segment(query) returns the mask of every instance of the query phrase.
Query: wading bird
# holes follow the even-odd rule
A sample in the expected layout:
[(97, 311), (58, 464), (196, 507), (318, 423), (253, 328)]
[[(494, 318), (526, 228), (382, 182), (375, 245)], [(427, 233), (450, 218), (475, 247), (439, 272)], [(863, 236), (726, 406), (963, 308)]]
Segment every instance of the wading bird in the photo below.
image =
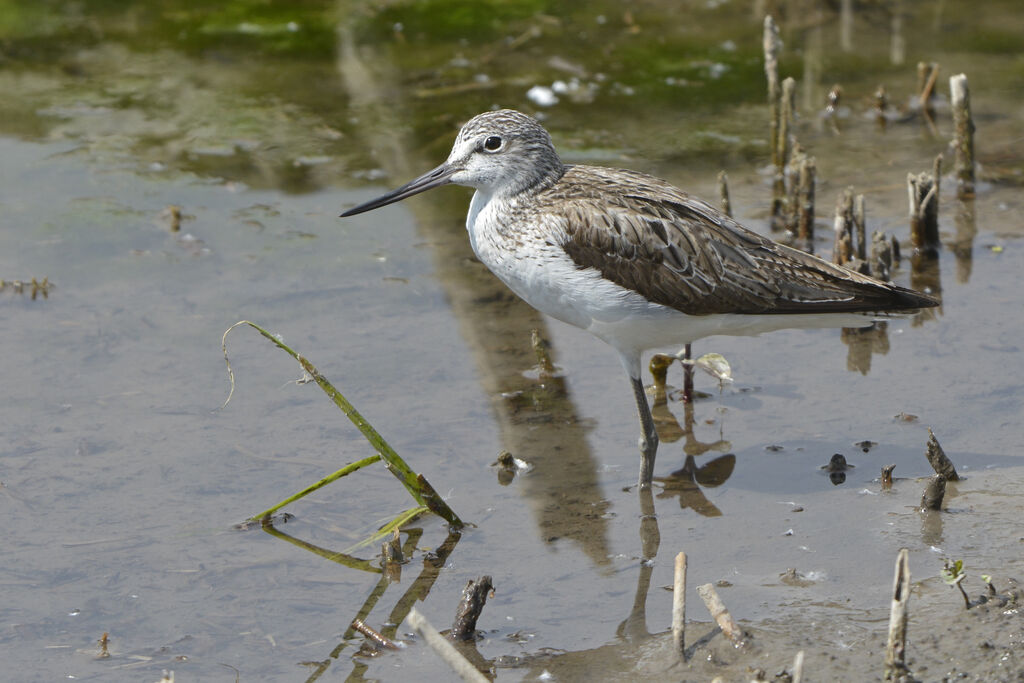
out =
[(871, 315), (906, 311), (938, 305), (934, 297), (867, 277), (756, 234), (709, 205), (658, 178), (634, 171), (562, 163), (547, 131), (534, 118), (510, 109), (479, 114), (463, 126), (445, 163), (393, 191), (343, 212), (343, 218), (371, 210), (449, 183), (475, 188), (466, 220), (471, 245), (478, 258), (515, 293), (539, 311), (592, 333), (615, 349), (632, 383), (642, 429), (640, 487), (650, 487), (658, 439), (641, 378), (641, 355), (647, 349), (686, 344), (711, 335), (753, 335), (782, 328), (867, 326)]

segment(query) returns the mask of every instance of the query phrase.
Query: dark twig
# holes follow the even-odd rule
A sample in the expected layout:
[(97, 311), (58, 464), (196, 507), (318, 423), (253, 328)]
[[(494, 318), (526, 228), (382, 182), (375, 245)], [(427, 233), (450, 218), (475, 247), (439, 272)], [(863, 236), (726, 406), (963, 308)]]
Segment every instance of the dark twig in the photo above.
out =
[(926, 456), (934, 471), (947, 481), (957, 481), (960, 479), (952, 463), (945, 453), (931, 429), (929, 429), (929, 436), (926, 449)]
[(463, 590), (462, 598), (458, 607), (449, 638), (453, 640), (474, 640), (477, 621), (486, 603), (488, 596), (493, 590), (491, 576), (485, 575), (478, 579), (469, 581)]
[(368, 638), (378, 646), (382, 648), (396, 650), (401, 649), (400, 645), (367, 625), (360, 619), (356, 618), (351, 622), (351, 627)]
[(684, 347), (684, 360), (683, 364), (684, 374), (684, 379), (682, 401), (685, 403), (692, 403), (694, 396), (694, 366), (686, 361), (692, 360), (692, 345), (688, 342)]
[(920, 107), (929, 117), (932, 111), (931, 100), (934, 94), (934, 89), (939, 73), (939, 65), (936, 63), (927, 64), (922, 62), (918, 64), (919, 90), (919, 103)]

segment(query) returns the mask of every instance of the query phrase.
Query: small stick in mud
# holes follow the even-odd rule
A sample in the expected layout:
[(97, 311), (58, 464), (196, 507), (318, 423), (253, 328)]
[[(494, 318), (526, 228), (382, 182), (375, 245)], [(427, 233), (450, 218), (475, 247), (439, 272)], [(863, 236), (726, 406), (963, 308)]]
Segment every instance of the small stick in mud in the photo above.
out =
[(381, 648), (396, 650), (401, 649), (401, 646), (374, 629), (365, 624), (362, 620), (355, 618), (351, 624), (351, 628), (361, 633), (372, 641), (376, 645)]
[(908, 550), (904, 547), (899, 553), (896, 561), (885, 663), (885, 679), (890, 680), (902, 680), (910, 673), (905, 663), (907, 627), (908, 619), (908, 603), (911, 589)]
[(675, 559), (672, 616), (672, 630), (674, 646), (682, 662), (686, 662), (685, 647), (685, 610), (686, 588), (687, 555), (683, 552), (679, 552)]
[(458, 607), (453, 625), (448, 637), (453, 640), (461, 640), (466, 641), (475, 639), (476, 624), (488, 597), (493, 591), (491, 576), (485, 575), (475, 580), (469, 580), (462, 594), (462, 598)]
[(919, 102), (920, 108), (930, 117), (933, 109), (931, 105), (931, 101), (934, 94), (934, 89), (939, 73), (939, 65), (936, 63), (929, 63), (919, 62), (918, 67), (919, 91)]
[(743, 640), (744, 636), (742, 629), (738, 626), (720, 598), (711, 583), (708, 583), (697, 587), (697, 591), (712, 616), (726, 637), (735, 644), (739, 644)]
[(718, 181), (720, 197), (720, 210), (727, 216), (732, 217), (732, 212), (728, 184), (728, 178), (726, 173), (723, 169), (718, 176)]
[(472, 665), (467, 659), (456, 650), (454, 646), (439, 633), (414, 606), (408, 614), (407, 621), (416, 633), (465, 681), (472, 683), (489, 683), (489, 679)]
[(929, 428), (929, 436), (926, 449), (926, 456), (930, 464), (935, 472), (947, 481), (958, 481), (960, 478), (957, 473), (954, 466), (945, 453), (931, 429)]
[(940, 511), (944, 497), (946, 485), (946, 480), (942, 475), (936, 474), (929, 479), (923, 494), (920, 505), (920, 511)]
[(955, 129), (953, 144), (955, 151), (955, 173), (957, 180), (957, 197), (962, 200), (975, 197), (974, 133), (975, 128), (971, 113), (968, 83), (965, 73), (950, 77), (951, 104)]
[(889, 464), (881, 468), (881, 484), (882, 490), (890, 490), (893, 483), (892, 471), (893, 472), (896, 464)]

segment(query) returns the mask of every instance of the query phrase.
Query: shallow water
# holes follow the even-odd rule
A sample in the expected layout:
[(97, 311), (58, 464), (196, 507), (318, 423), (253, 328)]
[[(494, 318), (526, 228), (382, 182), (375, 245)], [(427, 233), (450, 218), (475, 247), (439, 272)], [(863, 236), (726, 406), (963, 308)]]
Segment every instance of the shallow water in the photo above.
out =
[[(914, 62), (927, 59), (970, 75), (983, 175), (970, 231), (947, 175), (942, 198), (941, 308), (933, 317), (891, 321), (870, 355), (837, 330), (785, 331), (758, 338), (714, 338), (695, 346), (728, 357), (737, 381), (724, 389), (700, 375), (690, 437), (663, 422), (652, 517), (635, 490), (637, 428), (631, 392), (613, 353), (586, 333), (543, 318), (515, 299), (472, 258), (462, 225), (469, 190), (446, 189), (343, 222), (338, 212), (437, 165), (462, 120), (496, 103), (538, 113), (525, 92), (574, 75), (592, 89), (541, 111), (566, 160), (628, 166), (657, 173), (705, 198), (717, 197), (716, 173), (727, 169), (736, 216), (764, 232), (769, 195), (758, 20), (729, 3), (680, 14), (648, 2), (627, 17), (615, 2), (584, 14), (545, 3), (513, 4), (494, 20), (438, 4), (433, 14), (398, 4), (377, 15), (360, 5), (146, 9), (109, 14), (101, 2), (63, 13), (14, 2), (0, 34), (0, 258), (3, 401), (0, 405), (0, 500), (7, 522), (0, 658), (22, 680), (156, 680), (165, 668), (184, 680), (242, 680), (449, 679), (449, 671), (419, 643), (397, 654), (354, 658), (363, 638), (344, 635), (357, 612), (376, 629), (403, 619), (411, 600), (440, 628), (448, 626), (465, 581), (489, 573), (497, 590), (482, 614), (479, 650), (504, 680), (605, 678), (749, 678), (748, 665), (778, 672), (803, 648), (821, 680), (847, 680), (880, 669), (893, 565), (899, 547), (909, 547), (914, 578), (910, 651), (926, 681), (956, 667), (986, 681), (1021, 668), (1019, 618), (998, 629), (993, 651), (942, 627), (964, 614), (959, 596), (937, 578), (944, 557), (964, 559), (974, 595), (988, 573), (999, 587), (1021, 574), (1021, 342), (1024, 326), (1016, 280), (1024, 265), (1021, 116), (1024, 75), (1012, 41), (1024, 18), (1016, 3), (993, 4), (982, 18), (965, 3), (947, 2), (939, 15), (929, 3), (907, 3), (905, 65), (892, 66), (886, 15), (857, 16), (855, 55), (839, 51), (835, 16), (786, 6), (784, 72), (800, 78), (801, 142), (818, 160), (819, 253), (828, 254), (832, 201), (848, 184), (867, 194), (869, 225), (907, 240), (905, 176), (928, 168), (950, 138), (949, 113), (938, 111), (935, 136), (919, 120), (879, 130), (867, 113), (880, 79), (898, 102), (915, 87)], [(380, 575), (347, 567), (261, 531), (238, 532), (233, 525), (372, 450), (289, 359), (248, 329), (228, 338), (237, 385), (231, 404), (219, 339), (228, 326), (245, 317), (265, 325), (314, 362), (471, 526), (452, 544), (438, 518), (421, 519), (411, 563), (374, 603)], [(343, 551), (410, 504), (396, 482), (378, 465), (293, 504), (281, 532), (331, 551)], [(673, 556), (689, 555), (691, 642), (711, 628), (693, 587), (713, 581), (758, 648), (673, 665), (669, 626)], [(928, 426), (967, 479), (950, 487), (943, 515), (919, 514)], [(817, 118), (829, 86), (839, 81), (848, 111), (835, 134)], [(539, 382), (530, 329), (549, 339), (559, 377)], [(503, 486), (492, 463), (503, 449), (534, 467)], [(837, 451), (856, 465), (838, 486), (819, 468)], [(47, 297), (14, 290), (11, 279), (51, 281)], [(884, 493), (875, 478), (887, 463), (896, 463), (896, 486)], [(180, 232), (169, 231), (169, 205), (182, 207)], [(811, 581), (792, 586), (779, 577), (791, 567)], [(673, 399), (667, 414), (685, 425), (686, 409)], [(100, 658), (96, 640), (109, 632), (111, 657)], [(442, 553), (441, 569), (423, 566), (429, 550)], [(895, 280), (913, 282), (907, 259)], [(354, 553), (376, 564), (375, 547)]]

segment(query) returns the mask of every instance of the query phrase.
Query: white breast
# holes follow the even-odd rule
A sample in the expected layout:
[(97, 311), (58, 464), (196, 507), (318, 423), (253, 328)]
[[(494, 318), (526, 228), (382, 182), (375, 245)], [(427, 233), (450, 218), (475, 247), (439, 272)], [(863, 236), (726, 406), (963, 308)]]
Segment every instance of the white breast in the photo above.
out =
[(543, 216), (544, 223), (516, 219), (514, 228), (504, 224), (500, 216), (515, 216), (514, 208), (500, 206), (501, 201), (478, 190), (472, 200), (467, 218), (467, 228), (473, 249), (480, 260), (514, 292), (538, 310), (570, 324), (592, 331), (594, 323), (614, 324), (637, 315), (656, 315), (657, 310), (671, 310), (647, 301), (642, 296), (606, 280), (593, 268), (579, 269), (561, 246), (566, 238), (564, 230), (555, 217)]

